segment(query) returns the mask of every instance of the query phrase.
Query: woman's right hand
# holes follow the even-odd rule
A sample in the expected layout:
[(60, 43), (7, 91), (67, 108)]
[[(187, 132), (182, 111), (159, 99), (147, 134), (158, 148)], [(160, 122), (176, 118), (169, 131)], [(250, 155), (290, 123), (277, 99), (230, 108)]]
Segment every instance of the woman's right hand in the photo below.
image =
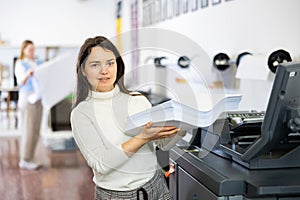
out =
[(31, 69), (29, 70), (28, 70), (25, 77), (22, 81), (22, 84), (25, 85), (30, 77), (33, 76), (34, 72), (34, 71), (35, 70)]
[(27, 77), (31, 77), (33, 75), (34, 71), (33, 69), (32, 69), (27, 72)]
[(167, 138), (171, 137), (176, 134), (181, 130), (175, 126), (153, 126), (152, 122), (148, 122), (147, 124), (143, 126), (141, 133), (133, 137), (129, 140), (128, 141), (123, 143), (122, 146), (123, 151), (125, 152), (128, 157), (130, 157), (142, 147), (143, 145), (152, 140)]
[(148, 122), (143, 128), (141, 133), (137, 136), (140, 137), (142, 139), (147, 140), (149, 141), (158, 139), (167, 138), (171, 137), (176, 134), (181, 130), (175, 126), (153, 126), (153, 124), (152, 122)]

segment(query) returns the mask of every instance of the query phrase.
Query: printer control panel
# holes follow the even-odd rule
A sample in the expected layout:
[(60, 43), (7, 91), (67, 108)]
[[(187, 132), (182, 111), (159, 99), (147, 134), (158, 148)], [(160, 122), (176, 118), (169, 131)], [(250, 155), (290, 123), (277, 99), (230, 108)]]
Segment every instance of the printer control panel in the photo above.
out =
[(231, 112), (227, 113), (227, 117), (230, 128), (230, 130), (235, 131), (243, 131), (243, 129), (246, 129), (255, 127), (260, 129), (260, 127), (263, 121), (265, 114), (265, 112), (249, 111), (238, 111), (236, 112)]

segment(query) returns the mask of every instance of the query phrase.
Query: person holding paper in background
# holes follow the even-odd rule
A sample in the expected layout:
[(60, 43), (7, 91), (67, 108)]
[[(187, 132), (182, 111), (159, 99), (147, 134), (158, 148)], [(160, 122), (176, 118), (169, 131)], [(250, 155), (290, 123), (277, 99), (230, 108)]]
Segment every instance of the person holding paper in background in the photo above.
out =
[(86, 39), (80, 49), (77, 61), (77, 87), (76, 96), (71, 116), (71, 121), (72, 131), (76, 142), (80, 150), (94, 174), (93, 180), (95, 184), (95, 199), (137, 199), (138, 195), (148, 196), (148, 199), (172, 199), (157, 161), (155, 150), (155, 145), (163, 150), (167, 150), (174, 146), (184, 135), (177, 127), (171, 126), (154, 127), (151, 122), (147, 123), (139, 134), (133, 137), (125, 134), (124, 127), (126, 122), (127, 116), (147, 109), (151, 107), (150, 103), (143, 95), (131, 92), (126, 89), (124, 85), (124, 75), (125, 67), (121, 56), (114, 44), (106, 38), (101, 36)]
[(41, 99), (39, 94), (37, 81), (34, 77), (34, 69), (44, 62), (35, 59), (35, 48), (34, 43), (30, 40), (25, 40), (22, 44), (21, 48), (21, 52), (19, 57), (16, 62), (15, 67), (15, 73), (19, 89), (18, 110), (19, 108), (20, 119), (21, 123), (19, 128), (22, 132), (19, 167), (23, 169), (32, 170), (36, 169), (41, 166), (34, 162), (34, 155), (37, 144), (39, 138), (42, 114), (42, 108)]

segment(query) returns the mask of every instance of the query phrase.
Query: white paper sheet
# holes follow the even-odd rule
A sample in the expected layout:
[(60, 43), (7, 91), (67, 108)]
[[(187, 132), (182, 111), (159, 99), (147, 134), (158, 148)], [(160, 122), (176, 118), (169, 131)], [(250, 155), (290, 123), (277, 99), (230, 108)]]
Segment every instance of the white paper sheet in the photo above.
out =
[(245, 55), (241, 60), (237, 70), (236, 77), (237, 78), (242, 79), (261, 80), (267, 80), (268, 76), (270, 71), (267, 64), (267, 56), (261, 55)]
[(212, 104), (210, 108), (203, 111), (196, 108), (191, 107), (173, 100), (168, 101), (163, 103), (141, 112), (132, 115), (128, 117), (125, 130), (125, 133), (130, 136), (134, 136), (141, 132), (141, 127), (151, 120), (154, 126), (175, 126), (181, 129), (181, 131), (185, 131), (194, 129), (198, 127), (207, 127), (211, 125), (223, 112), (230, 110), (236, 110), (241, 100), (241, 95), (235, 94), (237, 95), (228, 95), (224, 96), (214, 95)]
[(62, 55), (57, 57), (43, 64), (38, 68), (36, 70), (34, 74), (39, 83), (43, 106), (50, 108), (65, 98), (73, 92), (75, 88), (76, 82), (76, 63), (77, 51), (73, 50)]

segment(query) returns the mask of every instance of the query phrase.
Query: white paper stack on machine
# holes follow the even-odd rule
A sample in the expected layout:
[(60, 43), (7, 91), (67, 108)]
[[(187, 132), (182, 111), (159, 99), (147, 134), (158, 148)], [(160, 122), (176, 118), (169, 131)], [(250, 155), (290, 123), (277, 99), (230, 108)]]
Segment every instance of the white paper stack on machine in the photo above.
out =
[(207, 110), (199, 110), (195, 108), (188, 106), (174, 100), (170, 100), (146, 110), (135, 114), (128, 117), (127, 126), (125, 130), (126, 134), (132, 136), (136, 135), (141, 132), (141, 127), (151, 120), (154, 126), (175, 126), (179, 128), (183, 131), (191, 130), (200, 127), (206, 127), (212, 124), (224, 111), (237, 109), (240, 101), (241, 101), (241, 95), (225, 95), (223, 98), (219, 99), (213, 107)]

